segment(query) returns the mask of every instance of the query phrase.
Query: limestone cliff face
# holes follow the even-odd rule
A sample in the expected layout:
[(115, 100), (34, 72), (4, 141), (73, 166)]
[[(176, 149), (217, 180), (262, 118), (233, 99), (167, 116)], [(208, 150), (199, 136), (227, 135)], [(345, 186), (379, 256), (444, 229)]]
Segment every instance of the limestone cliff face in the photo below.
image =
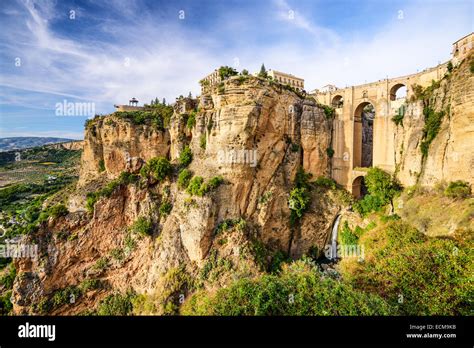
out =
[(407, 113), (403, 120), (403, 125), (396, 128), (395, 136), (397, 175), (401, 182), (406, 186), (417, 184), (432, 186), (440, 181), (447, 181), (464, 180), (474, 185), (474, 154), (472, 150), (474, 145), (474, 88), (474, 75), (470, 70), (469, 62), (474, 58), (472, 53), (461, 65), (454, 69), (452, 73), (441, 80), (440, 87), (435, 90), (430, 100), (431, 107), (437, 112), (445, 111), (439, 132), (430, 145), (427, 156), (423, 159), (420, 145), (423, 139), (423, 128), (425, 124), (423, 113), (423, 102), (408, 103)]
[[(112, 115), (94, 120), (86, 129), (80, 179), (76, 196), (71, 198), (69, 204), (74, 212), (58, 219), (51, 219), (32, 238), (41, 240), (39, 260), (17, 261), (18, 272), (26, 274), (14, 286), (15, 313), (35, 313), (42, 299), (49, 297), (56, 291), (91, 278), (102, 279), (108, 286), (82, 295), (75, 305), (53, 309), (56, 314), (74, 314), (91, 307), (112, 291), (124, 291), (131, 287), (136, 293), (158, 296), (169, 288), (169, 274), (182, 267), (191, 278), (199, 278), (199, 274), (216, 257), (229, 261), (236, 277), (258, 274), (257, 260), (248, 253), (261, 243), (269, 251), (282, 251), (298, 258), (313, 248), (322, 251), (330, 233), (332, 223), (341, 206), (337, 198), (320, 188), (312, 192), (312, 204), (297, 227), (291, 226), (288, 199), (298, 167), (302, 166), (315, 177), (328, 174), (329, 164), (327, 153), (331, 137), (331, 121), (327, 120), (323, 111), (314, 101), (302, 98), (280, 86), (252, 77), (244, 78), (235, 77), (227, 80), (224, 85), (201, 97), (194, 128), (186, 128), (186, 115), (177, 107), (167, 130), (160, 131), (146, 125), (137, 125)], [(96, 189), (123, 171), (138, 172), (143, 163), (156, 156), (168, 157), (174, 164), (185, 146), (192, 148), (193, 160), (187, 169), (206, 180), (221, 175), (225, 183), (203, 197), (191, 196), (176, 185), (177, 171), (164, 182), (151, 185), (142, 181), (136, 184), (122, 185), (108, 197), (101, 197), (95, 205), (92, 217), (84, 211), (84, 198), (88, 190)], [(134, 221), (144, 216), (153, 222), (153, 237), (138, 237), (129, 231)], [(224, 241), (216, 236), (216, 226), (228, 219), (245, 221), (244, 227), (228, 232)], [(161, 202), (172, 203), (171, 213), (165, 215), (158, 213)], [(213, 286), (208, 281), (204, 279), (204, 287)], [(227, 280), (219, 278), (220, 286)]]
[(135, 172), (140, 168), (142, 163), (154, 157), (161, 156), (167, 157), (170, 147), (170, 139), (169, 132), (159, 130), (154, 127), (145, 125), (135, 125), (131, 122), (111, 115), (106, 118), (100, 118), (91, 120), (86, 129), (84, 142), (79, 185), (82, 185), (101, 176), (101, 162), (105, 168), (104, 173), (109, 179), (117, 177), (123, 171), (128, 171)]

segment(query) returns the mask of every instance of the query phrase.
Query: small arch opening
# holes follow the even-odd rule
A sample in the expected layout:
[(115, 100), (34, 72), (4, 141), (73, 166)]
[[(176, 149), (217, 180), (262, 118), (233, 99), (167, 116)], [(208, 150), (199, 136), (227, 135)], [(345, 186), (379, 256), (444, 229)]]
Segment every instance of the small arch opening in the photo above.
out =
[(337, 95), (332, 99), (331, 105), (335, 108), (339, 108), (343, 107), (343, 105), (344, 101), (342, 96), (341, 95)]
[(362, 176), (358, 176), (360, 177), (355, 178), (352, 184), (352, 193), (355, 198), (360, 199), (367, 195), (368, 193), (367, 186), (366, 188), (364, 177)]
[(393, 101), (398, 100), (396, 99), (406, 98), (407, 93), (407, 89), (405, 85), (403, 84), (395, 84), (390, 90), (390, 100)]

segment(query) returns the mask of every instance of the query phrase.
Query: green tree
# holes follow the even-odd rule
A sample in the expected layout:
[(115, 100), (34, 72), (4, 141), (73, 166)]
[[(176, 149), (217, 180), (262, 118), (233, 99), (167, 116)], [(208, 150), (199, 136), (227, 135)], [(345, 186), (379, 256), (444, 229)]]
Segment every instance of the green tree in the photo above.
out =
[(354, 207), (362, 216), (372, 211), (377, 211), (389, 203), (391, 204), (393, 211), (393, 199), (397, 193), (401, 190), (401, 188), (397, 181), (388, 173), (377, 167), (374, 167), (369, 169), (364, 179), (365, 184), (369, 193), (361, 200), (357, 202)]
[(221, 66), (218, 71), (219, 75), (222, 80), (226, 79), (229, 77), (237, 75), (238, 73), (234, 68), (227, 66)]
[(259, 77), (266, 78), (268, 77), (267, 71), (265, 67), (264, 63), (262, 63), (259, 74), (258, 75)]

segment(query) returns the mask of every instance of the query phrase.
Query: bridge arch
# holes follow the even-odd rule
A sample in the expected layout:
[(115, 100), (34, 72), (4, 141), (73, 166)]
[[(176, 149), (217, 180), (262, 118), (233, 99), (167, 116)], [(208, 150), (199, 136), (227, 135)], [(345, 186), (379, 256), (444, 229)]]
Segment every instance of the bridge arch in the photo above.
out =
[(343, 95), (337, 95), (333, 97), (331, 102), (331, 106), (335, 108), (339, 108), (343, 106), (344, 100), (342, 96)]
[(407, 91), (407, 87), (405, 84), (401, 83), (397, 83), (391, 87), (390, 90), (389, 96), (391, 101), (394, 101), (399, 98), (406, 97)]
[(364, 176), (358, 176), (353, 180), (352, 185), (352, 195), (356, 198), (358, 199), (363, 197), (364, 196), (368, 193), (367, 190), (365, 183)]
[(360, 167), (372, 167), (373, 149), (373, 124), (375, 116), (375, 104), (368, 101), (364, 101), (357, 106), (354, 113), (353, 122), (353, 168)]

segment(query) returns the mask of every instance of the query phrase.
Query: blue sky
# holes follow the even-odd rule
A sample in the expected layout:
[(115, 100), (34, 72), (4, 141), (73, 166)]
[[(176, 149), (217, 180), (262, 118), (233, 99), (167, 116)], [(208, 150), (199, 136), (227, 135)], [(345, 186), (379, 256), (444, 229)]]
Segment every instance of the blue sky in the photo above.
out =
[(471, 0), (393, 1), (334, 0), (316, 1), (268, 0), (238, 1), (224, 0), (202, 1), (69, 1), (3, 0), (0, 13), (0, 136), (54, 136), (82, 139), (85, 116), (55, 116), (56, 103), (71, 102), (94, 103), (96, 113), (112, 113), (114, 104), (125, 103), (133, 96), (145, 103), (156, 97), (172, 101), (181, 94), (199, 94), (199, 80), (219, 65), (231, 65), (240, 70), (245, 68), (252, 72), (258, 70), (262, 62), (269, 68), (304, 77), (307, 91), (332, 83), (342, 87), (412, 73), (448, 60), (452, 43), (473, 30), (474, 12)]

